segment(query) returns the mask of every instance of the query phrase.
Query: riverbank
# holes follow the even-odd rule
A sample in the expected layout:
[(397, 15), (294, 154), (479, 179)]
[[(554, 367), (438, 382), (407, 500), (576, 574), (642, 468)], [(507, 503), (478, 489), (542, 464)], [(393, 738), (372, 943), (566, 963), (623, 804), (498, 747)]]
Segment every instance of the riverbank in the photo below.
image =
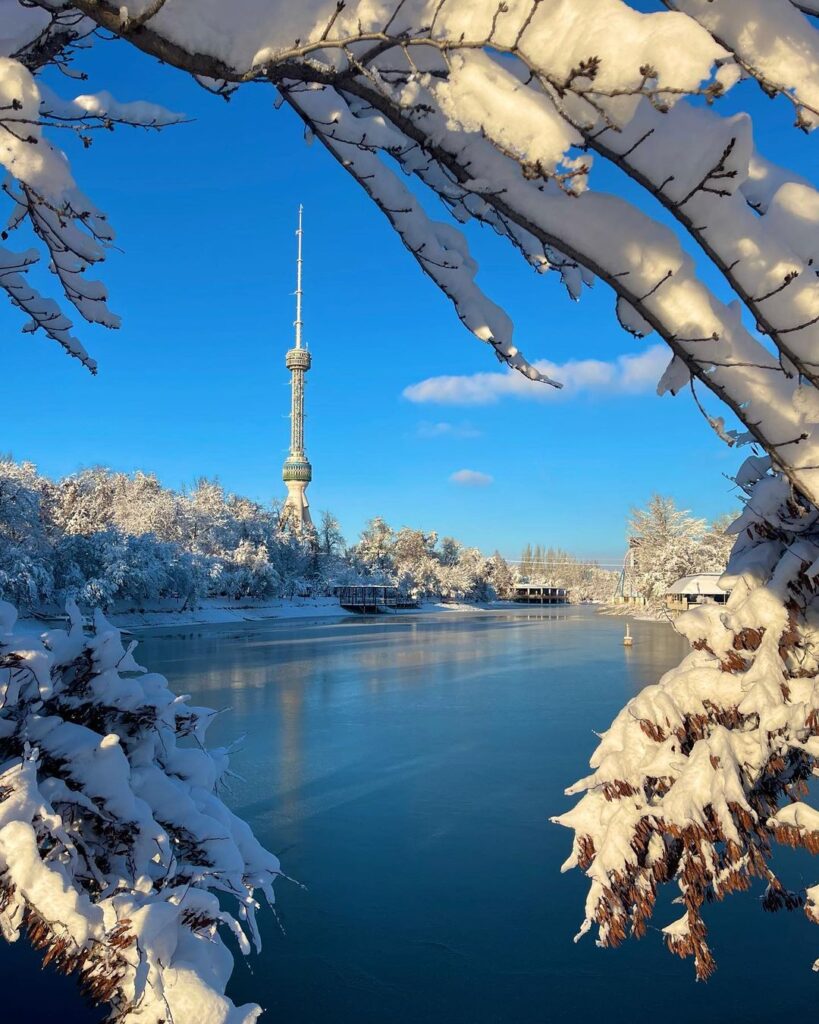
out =
[(615, 605), (602, 605), (597, 609), (600, 615), (612, 617), (624, 617), (643, 622), (665, 622), (672, 623), (681, 612), (673, 611), (663, 607), (652, 611), (649, 607), (631, 604), (617, 604)]
[[(355, 617), (356, 613), (342, 608), (335, 596), (271, 601), (206, 599), (193, 607), (181, 608), (170, 601), (159, 607), (147, 608), (115, 608), (106, 612), (106, 618), (118, 628), (130, 630), (169, 626), (223, 624), (277, 620), (306, 620), (348, 617)], [(482, 603), (462, 602), (423, 602), (417, 608), (392, 609), (389, 614), (403, 616), (434, 613), (471, 613), (480, 614), (515, 606), (512, 602), (495, 601)], [(19, 625), (31, 633), (59, 625), (64, 616), (21, 617)]]
[[(218, 625), (275, 620), (315, 620), (356, 617), (357, 613), (342, 608), (334, 596), (270, 601), (207, 599), (193, 607), (181, 608), (173, 601), (164, 602), (162, 606), (149, 608), (115, 608), (106, 612), (106, 618), (114, 625), (126, 631), (181, 626)], [(506, 609), (523, 609), (528, 606), (509, 601), (487, 602), (423, 602), (414, 608), (391, 609), (388, 615), (407, 616), (434, 614), (484, 614)], [(597, 614), (610, 617), (625, 617), (642, 622), (673, 622), (674, 616), (664, 611), (662, 615), (652, 615), (647, 609), (632, 605), (593, 605)], [(66, 617), (55, 613), (36, 616), (21, 616), (17, 628), (29, 633), (39, 633), (46, 629), (60, 626)], [(553, 607), (579, 607), (574, 605)]]

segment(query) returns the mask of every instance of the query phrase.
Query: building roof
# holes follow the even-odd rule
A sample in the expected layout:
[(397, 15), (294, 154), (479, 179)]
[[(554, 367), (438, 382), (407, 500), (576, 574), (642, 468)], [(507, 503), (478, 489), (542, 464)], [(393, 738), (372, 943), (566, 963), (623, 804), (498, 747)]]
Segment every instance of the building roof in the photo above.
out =
[(669, 595), (690, 595), (723, 596), (726, 592), (719, 584), (721, 573), (703, 573), (683, 576), (670, 586), (666, 592)]

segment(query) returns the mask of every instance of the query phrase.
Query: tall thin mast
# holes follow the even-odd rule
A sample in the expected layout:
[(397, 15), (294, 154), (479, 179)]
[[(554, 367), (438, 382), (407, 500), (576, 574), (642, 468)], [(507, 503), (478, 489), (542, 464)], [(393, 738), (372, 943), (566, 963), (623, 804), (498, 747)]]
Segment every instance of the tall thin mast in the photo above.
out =
[(299, 207), (298, 229), (296, 233), (298, 241), (297, 268), (296, 311), (296, 319), (294, 323), (295, 329), (295, 347), (300, 349), (302, 346), (302, 329), (303, 325), (302, 316), (302, 237), (303, 233), (302, 226), (302, 216), (303, 208), (301, 203)]
[(297, 236), (298, 240), (295, 336), (294, 346), (286, 353), (285, 364), (291, 375), (291, 434), (290, 451), (283, 467), (283, 479), (287, 486), (288, 493), (280, 522), (282, 528), (292, 523), (301, 533), (305, 528), (312, 529), (306, 493), (306, 489), (312, 478), (312, 468), (305, 451), (304, 430), (305, 373), (311, 368), (312, 357), (302, 340), (302, 205), (299, 209)]

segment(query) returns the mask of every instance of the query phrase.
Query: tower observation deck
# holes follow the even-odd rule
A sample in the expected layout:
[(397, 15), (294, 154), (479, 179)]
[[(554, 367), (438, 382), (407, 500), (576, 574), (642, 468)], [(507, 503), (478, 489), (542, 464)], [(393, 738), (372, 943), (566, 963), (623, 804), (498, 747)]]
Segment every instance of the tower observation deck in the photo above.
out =
[(312, 467), (305, 452), (304, 431), (305, 377), (312, 364), (311, 354), (303, 344), (302, 299), (302, 209), (300, 205), (298, 222), (297, 273), (295, 335), (295, 345), (286, 353), (285, 364), (291, 376), (290, 449), (283, 466), (282, 477), (287, 487), (287, 496), (281, 517), (281, 527), (295, 528), (299, 532), (313, 530), (306, 490), (312, 478)]

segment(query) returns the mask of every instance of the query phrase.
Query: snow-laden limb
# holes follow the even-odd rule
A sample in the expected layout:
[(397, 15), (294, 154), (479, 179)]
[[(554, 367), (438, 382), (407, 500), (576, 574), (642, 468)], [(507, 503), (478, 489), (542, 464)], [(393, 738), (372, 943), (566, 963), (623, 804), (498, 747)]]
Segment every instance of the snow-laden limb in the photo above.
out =
[[(753, 146), (748, 118), (719, 119), (684, 103), (694, 93), (714, 101), (741, 79), (736, 53), (688, 12), (638, 13), (620, 0), (545, 4), (522, 0), (505, 4), (407, 1), (391, 5), (311, 3), (223, 8), (209, 3), (207, 20), (186, 0), (160, 5), (138, 3), (117, 7), (103, 0), (77, 0), (76, 10), (164, 60), (219, 83), (269, 80), (299, 110), (312, 135), (326, 145), (383, 210), (420, 264), (454, 301), (464, 322), (514, 366), (532, 372), (511, 343), (509, 320), (478, 291), (464, 240), (427, 217), (413, 194), (401, 186), (389, 164), (393, 161), (440, 197), (457, 220), (478, 219), (503, 234), (537, 269), (557, 268), (574, 299), (596, 275), (614, 289), (619, 319), (629, 331), (659, 333), (692, 379), (722, 400), (801, 492), (819, 498), (816, 409), (801, 399), (801, 379), (816, 382), (819, 291), (808, 253), (809, 225), (798, 235), (793, 212), (805, 195), (771, 197), (763, 218), (749, 211), (742, 185), (752, 174)], [(621, 167), (666, 206), (724, 275), (777, 352), (758, 342), (742, 323), (741, 308), (721, 304), (699, 278), (672, 231), (621, 199), (591, 190), (592, 160), (583, 150), (592, 150)], [(719, 417), (707, 416), (722, 437), (733, 440)]]
[[(682, 101), (663, 114), (644, 98), (627, 124), (610, 125), (583, 115), (572, 115), (554, 94), (551, 98), (572, 121), (587, 148), (614, 163), (656, 197), (698, 243), (707, 257), (722, 273), (747, 308), (761, 332), (771, 338), (793, 367), (815, 384), (819, 381), (819, 321), (819, 292), (812, 267), (816, 246), (819, 195), (813, 187), (771, 164), (767, 169), (768, 189), (764, 197), (760, 185), (751, 180), (760, 157), (754, 152), (751, 120), (746, 114), (723, 119), (711, 111)], [(698, 139), (693, 151), (689, 140)]]
[[(70, 78), (70, 47), (93, 31), (95, 24), (73, 9), (48, 12), (13, 0), (0, 0), (0, 167), (6, 171), (0, 195), (10, 206), (3, 237), (25, 223), (32, 229), (67, 300), (86, 321), (118, 328), (120, 319), (108, 309), (106, 288), (99, 282), (86, 279), (88, 269), (103, 260), (114, 236), (105, 216), (75, 184), (68, 160), (50, 141), (47, 131), (58, 129), (74, 132), (90, 147), (93, 131), (124, 124), (157, 129), (181, 121), (181, 116), (144, 101), (121, 103), (106, 92), (63, 99), (34, 76), (45, 67), (56, 62)], [(55, 301), (42, 297), (18, 273), (5, 273), (0, 283), (12, 302), (30, 316), (24, 331), (41, 329), (94, 372), (96, 365), (72, 333), (72, 323)], [(31, 265), (31, 249), (19, 270)]]
[[(105, 288), (97, 282), (87, 281), (84, 276), (86, 269), (104, 258), (105, 246), (114, 238), (104, 217), (76, 187), (65, 159), (44, 137), (40, 109), (42, 96), (33, 76), (21, 62), (0, 56), (0, 165), (9, 173), (1, 189), (12, 205), (7, 229), (12, 230), (27, 220), (50, 256), (52, 269), (59, 279), (66, 297), (86, 319), (113, 327), (120, 322), (107, 308)], [(66, 320), (59, 330), (65, 337), (71, 324)], [(46, 326), (38, 317), (31, 317), (35, 327)]]
[[(769, 218), (753, 218), (740, 193), (752, 159), (748, 123), (741, 118), (721, 122), (689, 107), (672, 117), (684, 97), (696, 94), (713, 101), (741, 80), (749, 54), (767, 68), (775, 57), (781, 64), (796, 47), (794, 32), (805, 28), (801, 57), (789, 70), (809, 101), (818, 34), (789, 0), (755, 4), (754, 32), (766, 38), (773, 57), (757, 39), (755, 54), (736, 2), (681, 3), (682, 10), (642, 14), (621, 0), (477, 2), (450, 0), (396, 0), (390, 3), (310, 1), (299, 5), (199, 2), (76, 0), (74, 12), (225, 92), (245, 82), (268, 80), (293, 101), (297, 87), (324, 86), (324, 97), (309, 96), (300, 113), (312, 134), (326, 144), (376, 201), (427, 272), (435, 266), (429, 253), (466, 251), (452, 226), (442, 247), (443, 227), (425, 217), (417, 200), (397, 184), (388, 165), (393, 160), (439, 196), (458, 220), (479, 219), (506, 236), (537, 269), (558, 268), (573, 299), (596, 274), (614, 288), (623, 326), (658, 331), (693, 377), (728, 403), (796, 484), (803, 484), (780, 449), (791, 440), (747, 408), (748, 394), (763, 395), (761, 380), (739, 380), (738, 393), (728, 383), (754, 374), (722, 374), (721, 370), (761, 368), (763, 377), (778, 372), (763, 353), (725, 341), (729, 331), (719, 332), (719, 345), (685, 352), (679, 338), (691, 324), (680, 322), (680, 290), (663, 316), (643, 305), (646, 294), (629, 285), (659, 289), (665, 278), (644, 282), (618, 257), (611, 261), (598, 233), (586, 230), (581, 216), (552, 220), (544, 203), (556, 191), (573, 198), (589, 189), (592, 150), (615, 162), (669, 208), (700, 244), (779, 352), (780, 371), (815, 379), (816, 292), (804, 241), (788, 242), (797, 196), (784, 194)], [(455, 268), (447, 258), (434, 279), (454, 300), (463, 321), (481, 337), (510, 334), (508, 318), (478, 294), (468, 260)], [(650, 218), (625, 226), (612, 204), (599, 208), (577, 205), (602, 221), (607, 239), (630, 230), (637, 243), (656, 232)], [(495, 351), (525, 372), (532, 372), (515, 348), (499, 341)], [(328, 105), (342, 110), (346, 129), (325, 119)], [(65, 15), (69, 5), (42, 0), (40, 8)], [(807, 443), (799, 453), (801, 466), (814, 462)], [(83, 296), (82, 312), (93, 311), (93, 299)], [(490, 321), (508, 325), (496, 333)]]
[[(544, 184), (521, 175), (516, 162), (498, 146), (492, 146), (492, 126), (484, 123), (478, 132), (441, 112), (437, 92), (444, 87), (435, 79), (410, 82), (400, 104), (384, 102), (384, 89), (368, 83), (346, 89), (388, 116), (413, 144), (423, 149), (425, 138), (434, 158), (478, 206), (469, 211), (483, 220), (482, 207), (490, 209), (498, 219), (561, 252), (606, 281), (646, 324), (658, 332), (697, 379), (725, 402), (804, 493), (819, 496), (816, 409), (798, 405), (799, 384), (742, 325), (739, 309), (724, 305), (699, 281), (693, 261), (684, 253), (673, 233), (618, 197), (591, 191), (572, 196), (552, 181)], [(370, 117), (362, 115), (358, 134), (348, 138), (353, 145), (368, 146)], [(784, 449), (790, 444), (801, 444), (797, 464)], [(813, 283), (807, 301), (819, 301), (819, 288)], [(318, 138), (327, 130), (322, 124), (316, 126)], [(787, 329), (789, 336), (798, 333), (795, 327)]]
[(470, 255), (466, 238), (451, 225), (431, 220), (406, 185), (377, 155), (376, 149), (402, 148), (402, 137), (380, 116), (368, 117), (365, 132), (340, 95), (329, 88), (315, 87), (296, 91), (282, 88), (290, 104), (310, 123), (322, 125), (322, 138), (337, 160), (360, 181), (372, 199), (385, 214), (405, 245), (425, 272), (452, 301), (462, 322), (477, 337), (493, 347), (499, 359), (533, 380), (561, 387), (559, 383), (541, 373), (524, 358), (512, 341), (513, 325), (508, 315), (482, 292), (475, 282), (477, 265)]
[(12, 304), (30, 318), (22, 330), (28, 334), (40, 328), (49, 337), (58, 342), (68, 353), (81, 361), (92, 373), (96, 372), (96, 364), (73, 333), (71, 321), (63, 314), (57, 303), (40, 295), (29, 283), (24, 276), (26, 272), (38, 259), (38, 254), (33, 250), (15, 254), (0, 247), (0, 289), (6, 292)]
[[(204, 736), (213, 713), (171, 693), (163, 677), (147, 673), (133, 660), (133, 644), (123, 649), (119, 632), (98, 612), (88, 635), (75, 606), (69, 606), (70, 630), (45, 632), (40, 640), (14, 634), (16, 611), (0, 601), (0, 932), (10, 942), (23, 934), (62, 971), (75, 973), (84, 992), (95, 1002), (110, 1004), (111, 1019), (134, 1024), (203, 1020), (217, 1024), (251, 1024), (261, 1012), (257, 1006), (235, 1007), (223, 993), (234, 963), (221, 935), (223, 927), (233, 933), (245, 953), (260, 945), (256, 922), (257, 890), (273, 903), (273, 882), (280, 873), (278, 860), (259, 845), (247, 825), (230, 812), (216, 792), (229, 764), (226, 750), (207, 750)], [(220, 906), (220, 894), (238, 908), (232, 913)]]
[(40, 116), (50, 122), (74, 123), (78, 122), (87, 127), (99, 121), (104, 128), (118, 124), (146, 128), (160, 128), (184, 122), (184, 115), (169, 110), (158, 104), (141, 100), (126, 102), (119, 101), (107, 91), (94, 94), (83, 94), (69, 99), (62, 97), (43, 84), (39, 88), (41, 97)]
[(819, 39), (812, 25), (800, 11), (800, 5), (787, 0), (663, 0), (668, 8), (685, 13), (705, 27), (719, 43), (731, 51), (744, 71), (753, 77), (770, 96), (784, 95), (795, 105), (797, 127), (810, 131), (819, 124)]
[(575, 831), (572, 853), (563, 868), (582, 867), (590, 882), (582, 933), (596, 924), (601, 945), (616, 945), (630, 934), (643, 935), (660, 883), (677, 885), (686, 914), (663, 930), (670, 950), (682, 956), (694, 955), (698, 977), (707, 977), (715, 967), (703, 919), (704, 903), (748, 887), (753, 876), (768, 883), (762, 906), (768, 910), (805, 906), (807, 893), (789, 891), (770, 864), (772, 840), (819, 851), (819, 813), (804, 802), (807, 780), (819, 771), (819, 665), (816, 646), (819, 612), (819, 517), (815, 509), (793, 494), (786, 481), (769, 471), (768, 461), (752, 455), (737, 478), (749, 496), (744, 513), (733, 527), (738, 539), (722, 584), (733, 589), (726, 606), (701, 606), (680, 617), (675, 625), (691, 643), (692, 652), (681, 664), (629, 702), (604, 734), (591, 760), (592, 773), (567, 790), (568, 795), (584, 794), (574, 808), (553, 820)]

